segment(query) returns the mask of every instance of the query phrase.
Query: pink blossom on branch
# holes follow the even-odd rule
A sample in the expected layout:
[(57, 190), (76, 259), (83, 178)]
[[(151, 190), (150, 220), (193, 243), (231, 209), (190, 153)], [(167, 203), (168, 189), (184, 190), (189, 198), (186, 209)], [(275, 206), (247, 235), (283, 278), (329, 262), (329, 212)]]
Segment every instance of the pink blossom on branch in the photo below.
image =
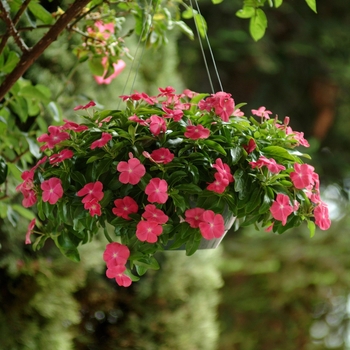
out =
[(202, 214), (204, 213), (205, 209), (199, 208), (198, 207), (196, 208), (189, 209), (185, 211), (185, 221), (193, 228), (199, 228), (199, 225), (202, 221)]
[(207, 186), (207, 190), (212, 191), (220, 194), (224, 192), (226, 188), (229, 184), (229, 180), (221, 173), (217, 172), (214, 174), (215, 180), (215, 181)]
[(147, 200), (152, 203), (156, 203), (163, 204), (167, 201), (168, 197), (167, 191), (168, 189), (168, 185), (166, 181), (162, 179), (158, 178), (152, 178), (145, 188), (145, 192), (148, 196)]
[(54, 177), (42, 182), (40, 187), (43, 190), (42, 197), (43, 202), (48, 202), (52, 205), (56, 203), (63, 195), (63, 191), (61, 179)]
[(106, 275), (109, 278), (114, 278), (116, 282), (119, 286), (128, 287), (130, 286), (132, 282), (131, 278), (124, 273), (126, 271), (126, 267), (122, 265), (115, 265), (107, 268)]
[(253, 109), (251, 110), (252, 114), (258, 116), (262, 118), (270, 119), (269, 114), (272, 114), (272, 112), (268, 110), (266, 110), (266, 107), (262, 106), (258, 109), (259, 110)]
[(211, 210), (205, 210), (202, 215), (202, 222), (199, 223), (199, 228), (201, 233), (204, 238), (208, 240), (216, 238), (219, 238), (223, 236), (225, 232), (225, 229), (224, 220), (221, 214), (216, 214)]
[(40, 147), (42, 148), (39, 149), (43, 150), (48, 149), (46, 148), (53, 149), (55, 145), (59, 144), (61, 142), (70, 138), (70, 135), (66, 132), (62, 132), (60, 128), (60, 127), (53, 126), (49, 126), (48, 129), (49, 133), (48, 134), (44, 134), (38, 137), (37, 140), (39, 142), (45, 142), (46, 144)]
[(108, 59), (106, 56), (102, 58), (102, 62), (101, 62), (104, 68), (105, 68), (103, 73), (102, 76), (94, 76), (95, 81), (100, 85), (104, 84), (108, 85), (123, 71), (126, 66), (126, 63), (122, 60), (118, 60), (117, 63), (113, 63), (113, 72), (111, 75), (107, 76), (108, 70)]
[(102, 215), (101, 206), (96, 198), (94, 198), (89, 201), (84, 201), (84, 209), (89, 210), (89, 213), (92, 217), (96, 215), (99, 216), (101, 216)]
[(137, 213), (138, 209), (138, 205), (136, 201), (132, 198), (129, 196), (125, 196), (124, 198), (120, 199), (116, 199), (114, 202), (115, 208), (112, 209), (113, 214), (114, 214), (119, 217), (121, 217), (127, 220), (131, 220), (131, 219), (128, 214)]
[(62, 120), (66, 123), (59, 128), (62, 130), (71, 130), (75, 132), (81, 132), (89, 129), (87, 126), (76, 123), (65, 119)]
[(50, 164), (56, 164), (64, 161), (64, 160), (72, 158), (74, 154), (73, 151), (66, 149), (61, 150), (58, 154), (54, 154), (49, 157), (49, 160)]
[(149, 122), (149, 127), (151, 132), (154, 136), (158, 136), (161, 133), (165, 133), (167, 129), (165, 120), (163, 118), (156, 115), (152, 115), (147, 121)]
[(169, 217), (161, 210), (156, 208), (156, 206), (152, 204), (149, 204), (145, 206), (145, 211), (142, 215), (146, 220), (155, 222), (161, 225), (166, 223), (168, 221)]
[(137, 225), (136, 230), (136, 234), (137, 238), (141, 241), (146, 241), (149, 243), (153, 243), (157, 242), (158, 238), (158, 237), (163, 231), (163, 229), (161, 225), (160, 225), (156, 222), (152, 221), (148, 221), (142, 220)]
[(117, 242), (113, 242), (106, 245), (106, 248), (103, 254), (103, 258), (107, 265), (108, 266), (125, 265), (130, 255), (130, 251), (128, 247), (124, 245)]
[(133, 185), (135, 185), (140, 182), (141, 178), (145, 175), (146, 171), (146, 170), (143, 164), (142, 165), (138, 158), (132, 158), (127, 161), (128, 162), (123, 161), (119, 162), (118, 166), (117, 164), (117, 169), (120, 173), (119, 177), (119, 181), (124, 184), (128, 184), (129, 183)]
[(112, 135), (109, 133), (103, 132), (101, 138), (93, 142), (90, 147), (92, 150), (96, 148), (101, 148), (105, 146), (112, 138)]
[(25, 238), (25, 244), (31, 244), (31, 241), (30, 236), (33, 232), (34, 226), (35, 228), (36, 219), (34, 219), (36, 218), (32, 219), (28, 226), (27, 231)]
[(330, 225), (331, 225), (331, 221), (329, 217), (329, 213), (327, 205), (323, 202), (321, 202), (314, 210), (315, 223), (320, 229), (325, 230), (329, 229)]
[(81, 196), (79, 197), (86, 196), (82, 199), (82, 203), (85, 203), (95, 199), (98, 201), (102, 200), (104, 196), (103, 189), (103, 184), (99, 181), (95, 181), (97, 182), (91, 182), (85, 185), (82, 189), (77, 192), (77, 196)]
[(174, 154), (169, 151), (169, 149), (165, 148), (162, 148), (155, 150), (150, 154), (150, 158), (151, 158), (157, 163), (161, 163), (166, 164), (172, 161), (174, 157)]
[(75, 111), (85, 109), (87, 109), (95, 106), (97, 104), (93, 101), (91, 101), (85, 105), (79, 105), (72, 109)]
[(282, 170), (285, 170), (285, 167), (283, 165), (277, 164), (277, 163), (274, 158), (269, 158), (269, 159), (264, 156), (260, 156), (260, 158), (256, 161), (249, 162), (249, 163), (253, 169), (256, 168), (262, 168), (263, 166), (267, 167), (270, 172), (273, 173), (278, 173)]
[(230, 166), (229, 168), (228, 164), (223, 163), (222, 159), (221, 158), (217, 158), (215, 162), (216, 163), (212, 165), (222, 176), (230, 182), (230, 183), (234, 181), (234, 179), (231, 173)]
[(206, 128), (201, 125), (193, 126), (194, 125), (190, 125), (186, 127), (186, 131), (184, 134), (185, 137), (195, 140), (200, 139), (204, 139), (208, 138), (210, 134), (210, 130)]
[(298, 189), (303, 189), (314, 183), (314, 168), (311, 166), (307, 164), (303, 164), (295, 163), (294, 166), (294, 172), (290, 172), (290, 177), (292, 181), (294, 186)]
[(288, 217), (294, 210), (293, 206), (291, 206), (289, 197), (287, 195), (279, 193), (276, 197), (276, 200), (275, 200), (270, 208), (270, 211), (274, 219), (281, 221), (283, 226), (286, 225), (287, 219)]

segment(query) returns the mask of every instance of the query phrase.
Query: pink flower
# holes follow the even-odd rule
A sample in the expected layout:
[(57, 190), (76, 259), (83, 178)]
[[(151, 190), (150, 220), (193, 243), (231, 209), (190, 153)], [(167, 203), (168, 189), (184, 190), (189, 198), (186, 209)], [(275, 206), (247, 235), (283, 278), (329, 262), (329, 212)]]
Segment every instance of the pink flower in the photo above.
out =
[(42, 200), (45, 202), (49, 201), (48, 202), (52, 205), (56, 203), (63, 195), (63, 192), (62, 183), (60, 179), (55, 177), (53, 177), (48, 180), (42, 182), (41, 184), (41, 188), (43, 191), (42, 196)]
[(229, 180), (221, 173), (217, 172), (214, 174), (215, 180), (214, 182), (209, 184), (207, 187), (208, 190), (211, 191), (218, 193), (223, 193), (228, 185), (229, 184)]
[(96, 32), (95, 28), (88, 27), (87, 30), (88, 33), (94, 35), (92, 36), (96, 36), (95, 32), (96, 33), (100, 34), (104, 39), (108, 39), (114, 32), (114, 23), (104, 23), (100, 20), (99, 20), (95, 22), (94, 25), (97, 29), (97, 31)]
[(314, 168), (311, 166), (307, 164), (303, 164), (295, 163), (294, 165), (294, 169), (295, 171), (290, 173), (290, 177), (292, 181), (294, 186), (298, 189), (303, 189), (310, 185), (314, 183), (313, 177), (314, 173)]
[(157, 242), (158, 238), (158, 237), (163, 231), (163, 227), (156, 222), (152, 221), (146, 221), (142, 220), (137, 224), (136, 231), (136, 235), (139, 240), (144, 242), (145, 240), (149, 243), (153, 243)]
[(106, 276), (109, 278), (115, 278), (116, 282), (119, 286), (128, 287), (131, 285), (132, 281), (130, 277), (125, 274), (124, 273), (126, 269), (126, 267), (122, 265), (117, 265), (109, 267), (108, 268), (106, 272)]
[(128, 119), (134, 122), (138, 123), (143, 126), (148, 126), (148, 123), (142, 119), (140, 119), (137, 115), (133, 114), (135, 115), (130, 116)]
[(108, 133), (104, 132), (103, 133), (101, 138), (93, 142), (90, 147), (92, 150), (96, 148), (101, 148), (105, 146), (108, 142), (109, 141), (112, 139), (112, 135)]
[(161, 163), (166, 164), (172, 161), (174, 157), (174, 154), (169, 151), (169, 149), (165, 148), (161, 148), (153, 151), (152, 152), (150, 156), (156, 163)]
[(185, 221), (193, 228), (199, 228), (200, 221), (201, 223), (202, 221), (202, 214), (203, 214), (205, 210), (201, 208), (192, 208), (194, 209), (189, 209), (185, 211)]
[(37, 138), (38, 143), (39, 142), (46, 142), (46, 144), (42, 146), (41, 145), (41, 150), (44, 150), (48, 148), (53, 149), (55, 145), (61, 142), (70, 138), (70, 135), (66, 132), (62, 132), (59, 127), (53, 126), (49, 126), (48, 128), (49, 134), (44, 134)]
[(209, 240), (214, 238), (218, 238), (223, 236), (225, 232), (225, 229), (224, 220), (221, 214), (216, 214), (211, 210), (205, 210), (202, 215), (202, 222), (199, 223), (199, 228), (202, 235), (205, 239)]
[(106, 77), (108, 70), (108, 59), (105, 55), (102, 59), (102, 64), (105, 69), (102, 76), (94, 76), (95, 81), (99, 84), (104, 84), (109, 85), (112, 81), (114, 79), (123, 71), (126, 66), (126, 63), (122, 60), (118, 60), (117, 63), (112, 63), (114, 72), (110, 75)]
[(122, 244), (115, 242), (113, 242), (106, 245), (106, 248), (103, 254), (103, 258), (107, 265), (108, 266), (125, 265), (130, 255), (130, 251), (128, 247)]
[(17, 191), (21, 191), (23, 194), (23, 191), (29, 191), (33, 189), (34, 185), (33, 181), (34, 177), (34, 170), (32, 169), (28, 171), (28, 170), (22, 172), (21, 177), (24, 180), (23, 183), (19, 184), (16, 188)]
[(76, 106), (73, 110), (75, 111), (79, 110), (86, 109), (90, 108), (96, 105), (97, 104), (93, 101), (91, 101), (85, 105), (80, 105)]
[(290, 214), (294, 211), (294, 208), (290, 205), (290, 201), (288, 196), (284, 194), (279, 193), (276, 197), (276, 200), (275, 200), (270, 208), (270, 211), (273, 217), (277, 220), (282, 221), (282, 226), (286, 225), (287, 219)]
[(160, 92), (161, 93), (157, 96), (173, 96), (175, 92), (175, 89), (173, 87), (169, 86), (165, 87), (167, 88), (158, 88), (158, 89)]
[(264, 156), (262, 156), (255, 162), (253, 161), (249, 163), (252, 167), (253, 169), (257, 167), (258, 168), (262, 168), (260, 167), (266, 166), (271, 173), (278, 173), (282, 170), (285, 170), (285, 167), (282, 165), (277, 164), (275, 160), (272, 158), (269, 159)]
[(30, 236), (33, 232), (34, 227), (35, 227), (36, 220), (34, 217), (33, 221), (32, 219), (28, 226), (27, 231), (25, 238), (25, 244), (31, 244)]
[(101, 206), (96, 198), (93, 198), (88, 201), (82, 201), (84, 204), (84, 209), (89, 210), (89, 213), (92, 217), (96, 215), (99, 216), (103, 215), (102, 214), (101, 210)]
[(231, 97), (231, 94), (230, 94), (223, 92), (217, 92), (216, 94), (211, 96), (215, 96), (216, 100), (215, 104), (212, 106), (215, 108), (215, 112), (224, 122), (228, 122), (230, 117), (234, 111), (234, 105), (235, 107), (234, 101)]
[(156, 208), (156, 206), (152, 204), (149, 204), (145, 206), (145, 211), (142, 215), (146, 220), (155, 222), (158, 224), (164, 224), (168, 221), (169, 217), (161, 210)]
[(129, 214), (133, 213), (137, 213), (138, 209), (138, 205), (134, 199), (128, 196), (126, 196), (122, 199), (116, 199), (114, 202), (115, 208), (112, 209), (113, 214), (114, 214), (119, 217), (121, 217), (127, 220), (132, 220), (129, 216)]
[(270, 119), (269, 114), (272, 114), (272, 112), (268, 110), (263, 106), (262, 106), (257, 110), (253, 109), (251, 110), (252, 114), (263, 118)]
[(129, 183), (133, 185), (137, 184), (145, 174), (146, 170), (143, 164), (142, 165), (138, 158), (132, 158), (127, 161), (128, 162), (122, 161), (118, 163), (117, 170), (122, 173), (119, 176), (119, 181), (124, 184), (128, 184)]
[(186, 127), (186, 131), (184, 134), (185, 137), (195, 140), (200, 139), (204, 139), (208, 138), (210, 134), (210, 130), (206, 128), (201, 125), (193, 126), (194, 125), (190, 125)]
[(183, 115), (183, 111), (179, 109), (175, 109), (173, 110), (166, 107), (162, 107), (163, 111), (167, 113), (166, 114), (162, 116), (165, 118), (174, 118), (172, 119), (176, 122), (180, 121)]
[(249, 154), (253, 152), (256, 148), (256, 143), (254, 139), (252, 138), (251, 138), (248, 143), (248, 145), (243, 145), (243, 147), (247, 152)]
[(33, 206), (37, 201), (37, 197), (35, 191), (33, 190), (24, 190), (23, 188), (22, 193), (24, 197), (24, 198), (22, 201), (22, 205), (26, 208)]
[(164, 119), (163, 118), (156, 115), (152, 115), (149, 119), (150, 123), (150, 129), (151, 133), (155, 136), (159, 135), (162, 131), (164, 134), (166, 131), (166, 123)]
[(103, 184), (99, 181), (95, 181), (97, 182), (92, 182), (85, 185), (82, 189), (77, 192), (77, 196), (81, 196), (79, 197), (86, 196), (82, 199), (82, 203), (85, 203), (95, 199), (98, 201), (102, 200), (103, 196), (104, 198), (104, 193), (102, 192), (103, 186)]
[(213, 166), (223, 177), (223, 178), (227, 179), (230, 183), (234, 181), (233, 177), (231, 173), (230, 167), (226, 164), (222, 162), (222, 159), (218, 158), (217, 158), (214, 165)]
[(89, 129), (87, 126), (78, 124), (74, 122), (63, 119), (65, 123), (65, 124), (60, 127), (61, 130), (71, 130), (75, 132), (81, 132)]
[(64, 161), (64, 160), (72, 158), (74, 154), (73, 151), (66, 149), (63, 150), (57, 154), (54, 154), (49, 157), (49, 160), (50, 164), (56, 164)]
[(314, 210), (315, 224), (321, 228), (319, 229), (326, 230), (330, 228), (331, 222), (329, 217), (329, 213), (327, 205), (323, 202), (321, 202)]
[(159, 178), (154, 178), (150, 180), (145, 189), (145, 192), (148, 196), (147, 200), (152, 203), (158, 203), (163, 204), (167, 201), (168, 197), (167, 191), (168, 187), (168, 185), (166, 181)]

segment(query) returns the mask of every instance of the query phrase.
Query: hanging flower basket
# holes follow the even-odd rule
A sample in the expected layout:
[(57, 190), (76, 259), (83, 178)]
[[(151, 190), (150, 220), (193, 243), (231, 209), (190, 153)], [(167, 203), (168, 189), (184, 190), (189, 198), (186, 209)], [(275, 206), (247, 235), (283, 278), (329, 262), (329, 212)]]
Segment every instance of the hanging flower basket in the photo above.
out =
[(297, 150), (297, 146), (309, 146), (302, 134), (292, 130), (287, 116), (282, 123), (263, 107), (251, 110), (252, 117), (246, 117), (228, 93), (200, 94), (187, 90), (177, 95), (172, 87), (166, 87), (156, 96), (139, 93), (121, 97), (126, 105), (125, 110), (97, 110), (94, 102), (74, 108), (83, 113), (81, 124), (66, 120), (62, 126), (50, 126), (47, 133), (38, 138), (44, 155), (32, 169), (22, 173), (23, 183), (17, 187), (24, 195), (23, 203), (25, 207), (36, 206), (37, 219), (30, 223), (25, 241), (30, 244), (31, 234), (35, 233), (34, 250), (42, 247), (46, 239), (52, 238), (63, 254), (75, 261), (79, 260), (78, 247), (91, 241), (97, 234), (104, 233), (109, 241), (104, 256), (107, 266), (107, 277), (116, 279), (118, 285), (127, 286), (150, 268), (158, 270), (159, 266), (154, 256), (155, 252), (184, 246), (189, 256), (200, 247), (202, 238), (208, 242), (222, 238), (227, 229), (228, 218), (237, 218), (237, 226), (255, 225), (280, 234), (306, 221), (312, 235), (317, 224), (323, 230), (330, 226), (327, 206), (320, 200), (319, 179), (312, 166), (302, 162), (310, 157)]

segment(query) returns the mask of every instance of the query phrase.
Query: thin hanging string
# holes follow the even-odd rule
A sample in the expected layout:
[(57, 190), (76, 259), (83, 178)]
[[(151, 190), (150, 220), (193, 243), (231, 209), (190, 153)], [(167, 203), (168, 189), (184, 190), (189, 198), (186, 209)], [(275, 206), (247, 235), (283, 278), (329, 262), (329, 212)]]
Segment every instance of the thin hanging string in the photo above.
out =
[[(140, 37), (135, 51), (134, 58), (130, 67), (127, 78), (124, 85), (121, 96), (122, 95), (124, 95), (127, 86), (135, 63), (139, 48), (140, 48), (143, 35), (144, 32), (146, 27), (147, 19), (146, 19), (143, 24), (141, 34), (140, 32)], [(138, 59), (138, 64), (135, 73), (134, 77), (130, 90), (130, 94), (131, 94), (134, 87), (139, 70), (142, 57), (146, 46), (147, 40), (145, 40), (140, 56)], [(146, 39), (148, 35), (151, 27), (151, 22), (147, 30)], [(153, 14), (154, 10), (153, 7), (151, 13), (146, 16), (151, 15), (151, 18), (153, 18)], [(120, 98), (117, 108), (118, 110), (122, 100)], [(147, 7), (151, 6), (152, 0), (150, 0), (149, 5), (147, 2)]]
[[(199, 32), (199, 29), (196, 21), (194, 20), (198, 37), (203, 58), (207, 73), (210, 85), (213, 93), (215, 93), (211, 76), (207, 61), (203, 47), (201, 36)], [(213, 52), (210, 43), (209, 38), (207, 34), (207, 31), (205, 31), (205, 36), (209, 51), (216, 75), (220, 88), (221, 91), (223, 91), (223, 88), (219, 73), (217, 67)], [(197, 11), (200, 16), (200, 20), (202, 21), (203, 27), (204, 27), (203, 19), (197, 0), (194, 0), (196, 5)], [(194, 16), (194, 12), (192, 2), (192, 0), (190, 0), (190, 4), (193, 12), (193, 16)]]

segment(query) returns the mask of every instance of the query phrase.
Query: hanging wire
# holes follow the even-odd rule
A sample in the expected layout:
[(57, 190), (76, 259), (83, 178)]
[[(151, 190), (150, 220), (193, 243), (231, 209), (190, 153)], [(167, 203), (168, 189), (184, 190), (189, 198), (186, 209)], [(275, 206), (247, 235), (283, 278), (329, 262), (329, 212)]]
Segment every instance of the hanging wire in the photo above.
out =
[[(196, 20), (194, 20), (195, 25), (198, 38), (203, 58), (207, 73), (209, 81), (212, 91), (212, 93), (215, 93), (212, 80), (210, 71), (208, 65), (204, 50), (202, 41), (198, 26)], [(213, 52), (211, 46), (207, 33), (207, 31), (205, 31), (205, 36), (209, 51), (216, 75), (220, 88), (221, 91), (223, 91), (223, 88), (219, 73), (217, 67)], [(197, 11), (200, 16), (200, 20), (202, 21), (203, 28), (204, 26), (203, 17), (202, 17), (200, 9), (197, 0), (194, 0), (196, 5)], [(195, 19), (195, 15), (193, 7), (192, 0), (190, 0), (190, 4), (193, 12), (193, 16)]]
[[(134, 58), (130, 67), (121, 95), (124, 95), (127, 86), (130, 80), (131, 74), (135, 63), (139, 48), (140, 48), (144, 32), (147, 25), (147, 18), (145, 18), (140, 35), (139, 41), (138, 41), (134, 56)], [(138, 63), (136, 69), (132, 84), (131, 83), (130, 94), (131, 94), (133, 90), (139, 70), (141, 62), (145, 49), (147, 41), (148, 40), (145, 40), (141, 53), (138, 59)], [(154, 10), (152, 6), (152, 10), (151, 13), (146, 13), (146, 17), (151, 16), (151, 21), (152, 23), (153, 14)], [(151, 25), (151, 23), (150, 23), (145, 37), (147, 38), (148, 35), (150, 31)], [(152, 0), (151, 0), (146, 4), (148, 9), (152, 5)], [(119, 103), (117, 109), (119, 109), (120, 104), (122, 100), (119, 100)]]

